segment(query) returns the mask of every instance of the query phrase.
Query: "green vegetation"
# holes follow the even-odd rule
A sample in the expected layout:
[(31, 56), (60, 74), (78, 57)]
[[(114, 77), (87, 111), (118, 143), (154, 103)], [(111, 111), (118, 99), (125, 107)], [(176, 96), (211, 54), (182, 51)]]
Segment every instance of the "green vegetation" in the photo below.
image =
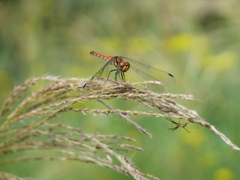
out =
[[(171, 72), (176, 77), (177, 83), (167, 87), (168, 91), (175, 94), (193, 94), (197, 101), (184, 101), (176, 98), (176, 102), (196, 111), (207, 122), (214, 125), (218, 130), (222, 132), (233, 142), (239, 146), (240, 133), (238, 128), (240, 113), (238, 109), (240, 100), (239, 89), (240, 22), (238, 18), (240, 4), (237, 0), (229, 1), (180, 1), (76, 1), (53, 1), (49, 0), (37, 1), (26, 1), (0, 1), (0, 75), (1, 79), (0, 94), (0, 100), (3, 112), (1, 119), (2, 136), (1, 143), (19, 133), (24, 135), (26, 127), (33, 127), (35, 123), (43, 121), (42, 115), (48, 117), (49, 114), (39, 114), (16, 121), (13, 127), (6, 126), (10, 121), (6, 122), (7, 116), (15, 110), (11, 118), (16, 118), (36, 108), (47, 106), (54, 100), (61, 102), (61, 97), (65, 95), (60, 93), (65, 88), (70, 88), (67, 95), (72, 98), (82, 91), (78, 89), (71, 89), (77, 86), (76, 82), (80, 81), (79, 86), (84, 83), (82, 77), (86, 80), (99, 70), (105, 62), (88, 54), (92, 50), (96, 51), (105, 55), (120, 55), (139, 60), (158, 68)], [(74, 109), (85, 109), (86, 115), (70, 111), (63, 113), (57, 113), (57, 117), (38, 125), (37, 132), (32, 128), (30, 137), (17, 136), (15, 140), (21, 140), (23, 149), (19, 151), (11, 149), (10, 153), (2, 154), (0, 161), (10, 163), (0, 166), (0, 171), (23, 178), (49, 179), (133, 179), (110, 169), (75, 161), (67, 155), (68, 159), (61, 159), (47, 149), (39, 149), (26, 150), (31, 146), (41, 146), (36, 142), (47, 142), (49, 138), (61, 140), (71, 134), (74, 138), (102, 140), (113, 149), (124, 143), (122, 155), (127, 158), (131, 167), (144, 173), (151, 174), (161, 179), (175, 179), (184, 180), (188, 179), (225, 180), (237, 179), (240, 175), (239, 168), (240, 155), (220, 140), (218, 136), (208, 129), (191, 122), (185, 127), (190, 133), (181, 128), (172, 131), (168, 129), (187, 123), (189, 119), (183, 120), (172, 118), (177, 124), (168, 121), (163, 117), (156, 117), (141, 115), (134, 116), (129, 114), (132, 123), (137, 123), (145, 131), (152, 134), (152, 139), (121, 119), (118, 113), (154, 111), (151, 107), (143, 107), (134, 102), (118, 98), (112, 98), (106, 101), (114, 109), (119, 109), (123, 111), (108, 111), (104, 102), (88, 101), (74, 104)], [(71, 80), (73, 85), (62, 89), (55, 89), (51, 95), (45, 94), (32, 103), (30, 107), (21, 106), (21, 102), (34, 95), (19, 88), (21, 97), (10, 93), (15, 91), (17, 87), (26, 87), (22, 82), (28, 79), (36, 81), (33, 77), (51, 77), (44, 74), (49, 74), (60, 77), (58, 81)], [(33, 86), (30, 82), (31, 92), (39, 92), (44, 87), (54, 86), (55, 80), (51, 84), (39, 83)], [(103, 152), (96, 154), (92, 153), (93, 157), (98, 155), (110, 161), (109, 157)], [(53, 114), (60, 110), (61, 106), (48, 109)], [(89, 142), (91, 146), (100, 147), (97, 141)], [(23, 142), (38, 139), (34, 144), (28, 144)], [(122, 168), (116, 158), (113, 163)], [(122, 143), (116, 144), (111, 142), (117, 142), (119, 137)], [(144, 152), (138, 152), (139, 147), (143, 148)], [(49, 98), (60, 92), (58, 97)], [(58, 132), (60, 139), (54, 137)], [(4, 101), (10, 98), (9, 104)], [(93, 109), (104, 110), (94, 112)], [(130, 149), (135, 152), (125, 152)], [(11, 162), (11, 158), (18, 162)], [(160, 114), (157, 109), (155, 113)], [(131, 142), (134, 138), (136, 142)]]

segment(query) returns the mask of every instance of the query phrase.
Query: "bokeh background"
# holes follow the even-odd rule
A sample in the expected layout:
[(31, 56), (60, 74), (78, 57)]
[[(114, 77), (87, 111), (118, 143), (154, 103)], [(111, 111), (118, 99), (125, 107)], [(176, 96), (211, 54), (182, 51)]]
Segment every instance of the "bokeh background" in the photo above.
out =
[[(23, 0), (10, 1), (6, 0), (0, 0), (0, 103), (4, 100), (15, 86), (28, 78), (47, 74), (62, 77), (60, 78), (70, 77), (89, 78), (105, 63), (101, 60), (88, 54), (93, 50), (106, 55), (121, 55), (143, 61), (148, 64), (174, 74), (177, 81), (175, 85), (168, 87), (169, 92), (176, 93), (192, 93), (199, 101), (190, 102), (180, 101), (183, 105), (195, 110), (207, 121), (214, 125), (240, 147), (240, 114), (239, 107), (240, 97), (239, 93), (240, 85), (239, 59), (240, 53), (240, 0), (218, 0), (214, 1), (198, 0), (178, 0), (154, 0), (150, 1), (138, 0), (113, 1), (109, 0), (43, 0), (39, 1)], [(137, 122), (153, 134), (153, 139), (149, 139), (117, 116), (98, 116), (75, 114), (71, 114), (70, 120), (75, 122), (76, 126), (87, 132), (98, 132), (104, 134), (113, 134), (133, 137), (138, 140), (137, 145), (142, 147), (146, 151), (129, 154), (135, 162), (136, 166), (145, 173), (152, 174), (162, 179), (195, 180), (225, 180), (240, 179), (240, 153), (229, 148), (220, 139), (207, 129), (191, 124), (187, 126), (189, 134), (183, 128), (173, 132), (166, 129), (173, 126), (163, 119), (146, 117), (131, 117)], [(26, 162), (0, 167), (1, 171), (5, 171), (23, 177), (32, 177), (36, 179), (52, 180), (75, 179), (97, 180), (108, 179), (134, 179), (108, 169), (99, 167), (95, 165), (76, 162)], [(139, 106), (134, 106), (127, 102), (116, 100), (109, 102), (116, 108), (138, 110)], [(96, 102), (93, 106), (100, 107)]]

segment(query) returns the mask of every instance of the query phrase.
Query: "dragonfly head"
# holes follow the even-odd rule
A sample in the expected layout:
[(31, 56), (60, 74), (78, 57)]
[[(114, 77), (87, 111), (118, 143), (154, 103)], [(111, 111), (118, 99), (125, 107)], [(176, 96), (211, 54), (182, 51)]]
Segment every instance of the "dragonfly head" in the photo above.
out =
[(124, 72), (128, 71), (130, 67), (130, 63), (129, 62), (125, 62), (123, 61), (119, 63), (120, 68), (122, 72)]

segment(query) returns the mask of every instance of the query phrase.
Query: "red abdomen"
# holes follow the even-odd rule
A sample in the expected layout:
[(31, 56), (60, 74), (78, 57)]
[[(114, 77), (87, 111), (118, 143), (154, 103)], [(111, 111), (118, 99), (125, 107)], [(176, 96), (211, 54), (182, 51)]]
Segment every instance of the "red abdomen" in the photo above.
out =
[(107, 61), (111, 59), (113, 56), (105, 56), (98, 53), (94, 51), (91, 51), (90, 54), (101, 58)]

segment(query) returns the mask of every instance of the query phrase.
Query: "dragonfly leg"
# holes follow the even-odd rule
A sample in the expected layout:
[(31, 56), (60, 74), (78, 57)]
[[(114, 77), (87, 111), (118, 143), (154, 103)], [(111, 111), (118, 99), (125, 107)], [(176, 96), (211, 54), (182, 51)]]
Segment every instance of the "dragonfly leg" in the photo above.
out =
[[(115, 74), (115, 81), (116, 79), (116, 75), (118, 71), (118, 69), (114, 69), (110, 71), (109, 71), (106, 82), (107, 82), (109, 78), (111, 73), (115, 71), (117, 71)], [(117, 82), (117, 81), (116, 80), (116, 82)]]
[[(119, 76), (120, 71), (117, 71), (115, 74), (114, 80), (115, 79), (117, 85), (119, 85), (118, 81), (117, 80), (117, 76)], [(118, 69), (117, 68), (117, 70), (118, 70)]]
[(123, 71), (119, 72), (121, 73), (121, 78), (124, 83), (125, 81), (125, 75)]

